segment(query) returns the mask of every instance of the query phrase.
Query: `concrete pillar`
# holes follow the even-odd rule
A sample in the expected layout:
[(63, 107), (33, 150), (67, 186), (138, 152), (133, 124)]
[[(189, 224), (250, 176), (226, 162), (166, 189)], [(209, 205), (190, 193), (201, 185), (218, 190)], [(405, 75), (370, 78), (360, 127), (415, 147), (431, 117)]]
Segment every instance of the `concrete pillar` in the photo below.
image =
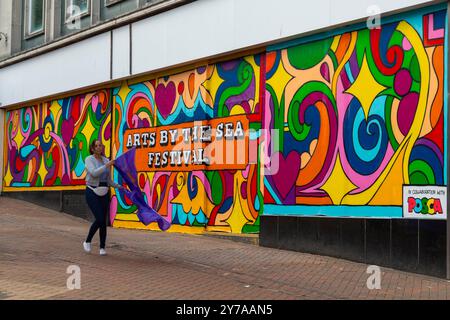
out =
[(61, 14), (62, 10), (61, 5), (62, 7), (62, 2), (59, 0), (52, 0), (52, 10), (51, 14), (53, 15), (53, 24), (51, 32), (53, 32), (52, 38), (50, 39), (56, 39), (60, 37), (61, 35), (61, 30), (62, 20), (66, 18)]
[(4, 1), (0, 1), (0, 59), (7, 57), (11, 55), (11, 42), (12, 36), (11, 32), (12, 26), (12, 6), (13, 8), (12, 1), (14, 0), (6, 0)]
[(90, 6), (91, 4), (91, 26), (93, 26), (99, 23), (100, 21), (100, 17), (101, 5), (100, 1), (91, 1)]
[(57, 0), (45, 0), (45, 42), (47, 43), (52, 41), (60, 36), (61, 28), (61, 1)]
[(11, 14), (12, 20), (11, 35), (10, 40), (11, 38), (11, 54), (17, 53), (21, 51), (22, 45), (23, 31), (22, 27), (23, 21), (23, 8), (22, 1), (16, 1), (12, 0), (12, 10)]

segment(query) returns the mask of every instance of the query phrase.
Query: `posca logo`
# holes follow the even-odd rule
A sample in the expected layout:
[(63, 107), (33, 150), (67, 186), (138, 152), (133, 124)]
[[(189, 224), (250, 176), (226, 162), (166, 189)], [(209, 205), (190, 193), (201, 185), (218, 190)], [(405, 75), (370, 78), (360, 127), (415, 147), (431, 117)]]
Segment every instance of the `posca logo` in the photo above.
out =
[(403, 186), (403, 218), (426, 219), (447, 219), (446, 187), (440, 186), (412, 186)]
[(408, 197), (408, 212), (411, 213), (413, 212), (417, 214), (428, 214), (432, 215), (437, 214), (443, 214), (442, 206), (441, 203), (440, 199), (436, 198), (429, 198), (425, 197), (421, 198)]

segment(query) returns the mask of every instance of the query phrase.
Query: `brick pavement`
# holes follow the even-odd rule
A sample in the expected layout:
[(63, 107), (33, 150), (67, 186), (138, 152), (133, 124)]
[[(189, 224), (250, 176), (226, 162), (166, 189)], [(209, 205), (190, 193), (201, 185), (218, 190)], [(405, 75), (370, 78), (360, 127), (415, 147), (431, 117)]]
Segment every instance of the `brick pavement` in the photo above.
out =
[[(94, 238), (92, 254), (86, 254), (82, 249), (82, 244), (89, 227), (88, 221), (22, 201), (0, 196), (0, 299), (146, 299), (195, 300), (199, 299), (236, 300), (362, 299), (450, 299), (450, 282), (443, 279), (382, 268), (381, 290), (367, 290), (367, 265), (334, 258), (261, 247), (257, 245), (198, 235), (119, 229), (108, 228), (107, 256), (98, 256), (98, 235)], [(81, 290), (67, 290), (66, 283), (69, 276), (66, 272), (69, 265), (78, 265), (81, 270)]]

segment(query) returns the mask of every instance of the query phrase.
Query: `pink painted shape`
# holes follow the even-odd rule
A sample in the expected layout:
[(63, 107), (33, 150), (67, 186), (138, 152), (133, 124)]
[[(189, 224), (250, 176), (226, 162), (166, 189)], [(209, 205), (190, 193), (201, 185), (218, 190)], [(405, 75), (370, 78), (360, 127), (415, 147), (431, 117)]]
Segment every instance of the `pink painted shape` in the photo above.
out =
[(263, 120), (264, 124), (262, 136), (264, 137), (265, 147), (265, 149), (263, 153), (264, 161), (266, 165), (270, 163), (270, 151), (268, 147), (270, 143), (271, 139), (270, 124), (272, 118), (272, 114), (270, 109), (269, 106), (269, 102), (271, 97), (270, 92), (266, 90), (265, 95), (266, 106), (264, 107), (263, 114)]
[(172, 222), (172, 204), (170, 202), (174, 197), (173, 190), (173, 186), (170, 186), (168, 192), (169, 192), (168, 197), (169, 205), (168, 203), (168, 208), (167, 217), (164, 217), (167, 221)]
[(295, 185), (300, 167), (301, 162), (299, 154), (295, 151), (291, 151), (285, 158), (281, 152), (276, 152), (271, 156), (272, 161), (278, 161), (279, 167), (277, 172), (272, 177), (274, 184), (275, 189), (276, 189), (283, 200), (287, 198), (287, 196), (291, 190)]
[(99, 100), (97, 95), (95, 95), (92, 97), (91, 104), (92, 108), (94, 112), (96, 112), (98, 105)]
[(405, 37), (403, 40), (402, 45), (404, 50), (407, 51), (411, 50), (412, 48), (412, 46), (408, 39)]
[(435, 30), (434, 27), (434, 14), (430, 14), (429, 16), (428, 31), (428, 35), (429, 39), (437, 39), (442, 38), (445, 36), (444, 29), (439, 29)]
[(250, 163), (249, 165), (247, 165), (246, 169), (242, 171), (242, 176), (243, 174), (244, 179), (248, 179), (249, 171), (250, 167)]
[(115, 195), (111, 198), (110, 205), (110, 222), (112, 226), (114, 221), (117, 213), (117, 199)]

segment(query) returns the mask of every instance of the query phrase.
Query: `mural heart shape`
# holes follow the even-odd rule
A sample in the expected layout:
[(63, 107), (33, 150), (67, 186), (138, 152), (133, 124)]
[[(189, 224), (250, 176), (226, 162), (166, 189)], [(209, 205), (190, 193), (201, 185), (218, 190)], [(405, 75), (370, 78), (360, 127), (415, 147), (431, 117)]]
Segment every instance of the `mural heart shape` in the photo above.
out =
[(63, 141), (67, 147), (69, 145), (73, 135), (74, 131), (74, 122), (73, 118), (69, 118), (68, 120), (63, 120), (62, 123), (61, 132)]
[(176, 98), (176, 90), (175, 86), (173, 82), (169, 82), (167, 86), (163, 84), (159, 84), (156, 89), (155, 96), (155, 101), (159, 112), (164, 119), (168, 117), (172, 111)]
[(275, 187), (279, 193), (282, 199), (286, 199), (287, 195), (295, 184), (300, 168), (300, 158), (297, 152), (291, 151), (286, 158), (279, 152), (275, 152), (271, 157), (271, 162), (272, 168), (276, 167), (276, 161), (278, 161), (278, 170), (272, 177)]

